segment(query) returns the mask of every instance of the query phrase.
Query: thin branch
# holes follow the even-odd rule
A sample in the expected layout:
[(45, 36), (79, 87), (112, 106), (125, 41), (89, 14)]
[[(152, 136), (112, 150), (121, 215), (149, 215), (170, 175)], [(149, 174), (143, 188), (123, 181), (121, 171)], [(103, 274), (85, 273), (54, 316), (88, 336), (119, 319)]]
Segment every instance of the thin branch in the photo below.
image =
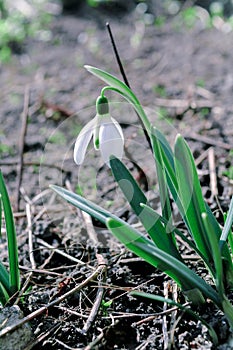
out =
[[(111, 29), (110, 25), (107, 21), (106, 25), (110, 38), (112, 46), (113, 46), (114, 54), (115, 54), (118, 65), (123, 79), (126, 85), (130, 88), (130, 85), (128, 80), (122, 63), (115, 42)], [(145, 129), (142, 121), (137, 112), (135, 111), (141, 125), (147, 141), (151, 150), (152, 150), (152, 146), (150, 140), (150, 138), (148, 134), (146, 129)]]
[[(61, 250), (58, 249), (39, 238), (38, 237), (37, 242), (45, 247), (50, 249), (57, 253), (70, 260), (71, 261), (76, 262), (78, 264), (87, 266), (87, 264), (84, 262), (66, 253)], [(88, 267), (93, 269), (93, 267), (88, 265), (89, 266)]]
[[(36, 161), (37, 160), (33, 161), (27, 161), (23, 162), (23, 166), (42, 166), (50, 168), (53, 168), (58, 170), (64, 173), (68, 172), (60, 166), (58, 165), (48, 163), (44, 163), (40, 161)], [(9, 166), (18, 165), (20, 163), (19, 160), (11, 160), (7, 161), (3, 160), (1, 161), (0, 162), (0, 166)]]
[(210, 186), (211, 192), (213, 197), (217, 197), (218, 195), (217, 180), (216, 169), (215, 158), (214, 149), (212, 146), (210, 149), (209, 147), (208, 158), (209, 168), (210, 182)]
[(104, 337), (104, 333), (102, 329), (101, 330), (99, 329), (100, 330), (100, 334), (90, 343), (83, 349), (86, 350), (90, 350), (94, 348)]
[(1, 330), (0, 333), (0, 337), (2, 337), (11, 332), (17, 329), (27, 322), (42, 314), (49, 308), (60, 303), (84, 287), (91, 281), (94, 279), (96, 279), (99, 274), (103, 271), (105, 267), (103, 265), (99, 265), (93, 273), (82, 282), (72, 289), (66, 293), (51, 302), (35, 311), (20, 320), (13, 325), (12, 326), (8, 326)]
[[(167, 304), (168, 303), (164, 302), (163, 307), (164, 314), (162, 318), (162, 323), (163, 341), (163, 349), (166, 350), (168, 349), (168, 337), (167, 320), (167, 312), (166, 314), (167, 308)], [(164, 283), (164, 296), (167, 300), (168, 298), (168, 290), (170, 282), (171, 281), (165, 282)]]
[(29, 252), (29, 256), (32, 268), (32, 269), (36, 269), (36, 263), (34, 258), (33, 247), (33, 242), (32, 227), (31, 212), (30, 208), (30, 204), (28, 203), (26, 203), (26, 212), (28, 224), (28, 238)]
[(58, 329), (58, 328), (62, 326), (60, 324), (56, 324), (53, 326), (47, 331), (41, 334), (35, 339), (30, 342), (24, 350), (31, 350), (32, 348), (33, 347), (44, 340), (45, 339), (51, 334), (53, 333), (54, 335), (54, 331)]
[(18, 173), (16, 189), (16, 210), (19, 211), (20, 191), (20, 189), (22, 181), (23, 161), (24, 152), (25, 140), (27, 129), (28, 113), (29, 105), (29, 101), (30, 91), (28, 86), (27, 85), (25, 89), (24, 100), (24, 106), (22, 116), (22, 124), (20, 137), (19, 144), (19, 156)]
[(191, 132), (183, 136), (187, 139), (191, 139), (195, 141), (199, 141), (209, 145), (216, 146), (220, 148), (227, 149), (225, 150), (230, 150), (232, 149), (232, 145), (221, 141), (219, 141), (213, 138), (207, 136), (196, 134), (198, 133)]
[(111, 42), (114, 52), (119, 68), (124, 81), (126, 85), (130, 88), (130, 85), (128, 80), (122, 63), (119, 55), (118, 50), (115, 43), (111, 29), (110, 25), (107, 21), (106, 25), (110, 38)]
[(103, 269), (98, 277), (98, 288), (95, 300), (88, 318), (83, 327), (82, 332), (84, 334), (86, 334), (94, 322), (95, 319), (98, 313), (99, 309), (100, 308), (104, 292), (104, 288), (102, 287), (102, 283), (104, 283), (106, 279), (106, 270), (107, 268), (106, 263), (102, 255), (100, 254), (96, 254), (97, 259), (98, 263), (99, 266), (103, 266)]

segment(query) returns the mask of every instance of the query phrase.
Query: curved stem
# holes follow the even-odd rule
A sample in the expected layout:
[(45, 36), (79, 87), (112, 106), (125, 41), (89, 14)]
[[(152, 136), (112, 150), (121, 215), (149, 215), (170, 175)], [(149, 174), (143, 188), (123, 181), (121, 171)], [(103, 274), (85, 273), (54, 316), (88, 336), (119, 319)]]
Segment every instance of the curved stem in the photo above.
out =
[(132, 91), (131, 90), (131, 95), (130, 97), (125, 94), (124, 94), (118, 89), (111, 86), (105, 86), (101, 91), (101, 96), (104, 96), (105, 91), (110, 90), (111, 90), (118, 93), (123, 97), (131, 104), (132, 104), (135, 110), (139, 116), (141, 121), (142, 121), (144, 127), (149, 136), (150, 136), (151, 130), (151, 124), (139, 101)]

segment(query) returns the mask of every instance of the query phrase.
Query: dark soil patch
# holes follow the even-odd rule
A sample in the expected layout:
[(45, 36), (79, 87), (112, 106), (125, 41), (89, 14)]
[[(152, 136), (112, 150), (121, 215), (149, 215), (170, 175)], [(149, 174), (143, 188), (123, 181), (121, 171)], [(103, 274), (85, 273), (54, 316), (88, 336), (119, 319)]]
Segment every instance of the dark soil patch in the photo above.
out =
[[(233, 31), (225, 33), (215, 28), (203, 29), (199, 22), (191, 29), (179, 24), (173, 16), (162, 26), (145, 25), (141, 14), (132, 7), (114, 11), (87, 8), (84, 4), (76, 11), (72, 9), (56, 18), (51, 25), (52, 38), (47, 42), (28, 40), (23, 54), (13, 57), (12, 62), (1, 67), (0, 73), (2, 86), (1, 103), (1, 143), (7, 146), (1, 154), (0, 164), (8, 186), (15, 212), (19, 243), (22, 286), (25, 290), (19, 304), (25, 316), (63, 295), (87, 278), (98, 265), (98, 253), (107, 260), (107, 276), (99, 275), (104, 289), (104, 302), (113, 301), (108, 305), (102, 305), (95, 320), (88, 331), (84, 332), (86, 322), (96, 298), (98, 279), (94, 279), (79, 291), (31, 320), (33, 334), (31, 349), (168, 349), (214, 349), (206, 328), (178, 310), (165, 313), (165, 306), (148, 300), (132, 298), (128, 292), (139, 286), (144, 291), (168, 296), (185, 302), (183, 295), (167, 277), (126, 251), (99, 223), (93, 221), (98, 244), (91, 238), (87, 218), (57, 198), (48, 188), (49, 184), (65, 185), (70, 184), (73, 189), (81, 188), (84, 195), (109, 209), (130, 222), (136, 221), (108, 172), (93, 149), (89, 152), (83, 165), (79, 169), (73, 164), (72, 153), (73, 143), (81, 127), (95, 115), (95, 100), (103, 86), (101, 82), (88, 74), (82, 66), (88, 64), (101, 68), (120, 77), (105, 27), (106, 20), (110, 22), (132, 87), (144, 106), (148, 107), (149, 115), (154, 124), (161, 128), (172, 142), (178, 131), (186, 137), (197, 160), (200, 177), (206, 199), (218, 218), (222, 222), (221, 210), (226, 211), (233, 193), (233, 182), (225, 174), (233, 164), (230, 152), (233, 148), (232, 95), (233, 90), (232, 49)], [(125, 161), (145, 188), (157, 182), (152, 157), (137, 122), (137, 118), (131, 109), (122, 102), (119, 109), (113, 104), (114, 115), (124, 126), (127, 154)], [(20, 129), (25, 89), (29, 85), (29, 121), (24, 146), (22, 179), (19, 211), (16, 207)], [(216, 330), (220, 340), (219, 349), (232, 348), (227, 343), (230, 331), (222, 314), (208, 302), (203, 309), (197, 310)], [(34, 257), (36, 268), (31, 270), (28, 243), (28, 219), (26, 215), (26, 203), (31, 209)], [(211, 187), (209, 154), (212, 146), (214, 153), (217, 188)], [(159, 208), (158, 192), (152, 190), (147, 193), (155, 208)], [(152, 2), (150, 12), (158, 17), (161, 13), (161, 6)], [(122, 101), (117, 95), (112, 96), (114, 102)], [(4, 235), (0, 247), (6, 248)], [(197, 265), (201, 273), (205, 273), (203, 266)], [(213, 194), (217, 189), (218, 204)], [(183, 254), (193, 254), (184, 248)], [(62, 255), (51, 246), (68, 255)]]

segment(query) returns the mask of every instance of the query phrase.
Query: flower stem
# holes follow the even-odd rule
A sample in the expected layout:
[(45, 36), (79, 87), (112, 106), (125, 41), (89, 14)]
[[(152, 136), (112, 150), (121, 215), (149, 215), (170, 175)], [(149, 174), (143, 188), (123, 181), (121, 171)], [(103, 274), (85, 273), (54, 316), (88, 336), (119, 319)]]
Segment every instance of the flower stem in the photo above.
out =
[(101, 96), (104, 97), (105, 95), (105, 91), (110, 90), (118, 93), (124, 97), (130, 104), (132, 104), (138, 116), (140, 121), (142, 124), (144, 132), (146, 132), (148, 136), (149, 140), (150, 147), (151, 149), (150, 139), (149, 134), (150, 136), (151, 124), (140, 103), (136, 96), (134, 95), (132, 91), (131, 92), (131, 98), (124, 94), (118, 89), (111, 86), (105, 86), (101, 91)]

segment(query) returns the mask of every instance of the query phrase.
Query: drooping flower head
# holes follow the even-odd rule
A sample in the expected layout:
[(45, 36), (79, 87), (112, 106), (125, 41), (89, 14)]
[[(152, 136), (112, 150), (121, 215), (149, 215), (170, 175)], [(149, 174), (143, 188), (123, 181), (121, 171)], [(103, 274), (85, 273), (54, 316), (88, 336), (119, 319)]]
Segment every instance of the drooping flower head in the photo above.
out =
[(109, 111), (109, 106), (107, 98), (104, 96), (99, 96), (96, 101), (96, 107), (97, 113), (95, 117), (89, 122), (86, 125), (81, 131), (76, 140), (74, 150), (74, 160), (77, 165), (79, 165), (83, 163), (88, 145), (92, 137), (95, 149), (100, 151), (102, 157), (105, 163), (109, 166), (109, 161), (111, 155), (121, 159), (123, 155), (124, 142), (124, 138), (122, 130), (119, 124), (115, 119), (110, 116)]

